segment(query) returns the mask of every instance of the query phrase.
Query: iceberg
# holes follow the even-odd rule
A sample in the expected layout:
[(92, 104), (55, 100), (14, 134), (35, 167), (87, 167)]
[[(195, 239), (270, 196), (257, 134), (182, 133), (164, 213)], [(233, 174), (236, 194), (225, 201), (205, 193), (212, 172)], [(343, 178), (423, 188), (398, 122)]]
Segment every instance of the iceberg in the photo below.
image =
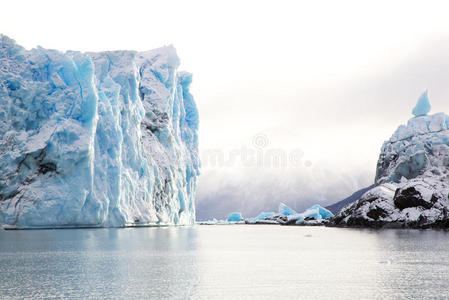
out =
[(239, 212), (232, 212), (228, 217), (227, 221), (230, 222), (236, 222), (243, 221), (243, 218), (241, 213)]
[(332, 212), (325, 208), (317, 204), (308, 209), (309, 210), (318, 210), (319, 215), (324, 219), (329, 218), (335, 217), (334, 216), (334, 214)]
[(287, 218), (288, 222), (302, 220), (310, 219), (311, 220), (319, 220), (323, 219), (320, 213), (318, 208), (311, 208), (309, 209), (308, 209), (302, 213), (298, 213), (294, 215), (289, 215)]
[(286, 218), (282, 216), (284, 215), (277, 214), (273, 212), (261, 212), (258, 216), (251, 218), (245, 219), (245, 223), (250, 224), (278, 224), (283, 221), (279, 218)]
[(285, 216), (294, 215), (298, 213), (283, 203), (280, 203), (279, 206), (279, 213)]
[(276, 214), (273, 212), (262, 212), (256, 217), (254, 218), (257, 220), (261, 220), (272, 217)]
[(330, 218), (334, 217), (334, 214), (328, 210), (317, 204), (305, 210), (303, 213), (299, 213), (292, 215), (287, 216), (287, 224), (295, 224), (300, 225), (304, 224), (311, 225), (319, 225), (324, 223), (322, 222), (327, 222)]
[(334, 214), (328, 210), (317, 204), (313, 206), (301, 213), (298, 213), (284, 204), (280, 202), (279, 210), (289, 215), (286, 215), (281, 213), (277, 214), (273, 212), (261, 212), (258, 216), (250, 218), (244, 219), (239, 211), (230, 213), (226, 221), (218, 221), (215, 219), (207, 221), (203, 221), (197, 222), (197, 224), (204, 225), (232, 224), (239, 223), (254, 224), (258, 224), (297, 225), (322, 225), (327, 224)]
[(200, 221), (195, 222), (195, 224), (200, 225), (231, 225), (225, 220), (218, 220), (214, 218), (212, 220)]
[(146, 52), (118, 51), (87, 53), (72, 51), (62, 52), (39, 47), (28, 51), (4, 35), (0, 35), (0, 223), (10, 228), (71, 227), (113, 227), (173, 224), (193, 224), (195, 219), (194, 200), (200, 163), (198, 152), (198, 111), (189, 87), (192, 80), (192, 74), (178, 71), (179, 59), (173, 46), (168, 46)]
[(428, 98), (428, 93), (426, 90), (420, 97), (416, 105), (413, 109), (412, 112), (415, 117), (424, 116), (428, 114), (430, 112), (431, 108), (430, 102)]

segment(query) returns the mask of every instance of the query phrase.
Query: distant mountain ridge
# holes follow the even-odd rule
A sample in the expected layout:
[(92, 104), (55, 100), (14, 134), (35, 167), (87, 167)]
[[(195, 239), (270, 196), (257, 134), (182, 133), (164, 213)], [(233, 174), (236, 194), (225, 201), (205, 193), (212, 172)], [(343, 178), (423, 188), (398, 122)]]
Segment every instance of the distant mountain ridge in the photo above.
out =
[(324, 208), (329, 209), (332, 213), (336, 214), (344, 207), (356, 201), (366, 192), (374, 187), (375, 186), (374, 184), (367, 187), (361, 189), (353, 193), (353, 194), (346, 198), (338, 202)]

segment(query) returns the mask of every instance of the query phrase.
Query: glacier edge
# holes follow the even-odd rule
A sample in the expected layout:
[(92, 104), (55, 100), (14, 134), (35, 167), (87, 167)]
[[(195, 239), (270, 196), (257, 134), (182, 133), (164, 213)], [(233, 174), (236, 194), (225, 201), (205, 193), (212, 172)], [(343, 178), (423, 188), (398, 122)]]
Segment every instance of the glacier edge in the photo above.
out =
[(38, 48), (27, 51), (6, 36), (0, 35), (0, 222), (8, 227), (26, 228), (53, 227), (113, 227), (176, 224), (193, 224), (195, 217), (194, 199), (200, 164), (198, 152), (198, 111), (189, 88), (192, 78), (191, 74), (178, 71), (179, 59), (173, 46), (168, 46), (145, 52), (119, 51), (84, 53), (73, 51), (62, 52)]

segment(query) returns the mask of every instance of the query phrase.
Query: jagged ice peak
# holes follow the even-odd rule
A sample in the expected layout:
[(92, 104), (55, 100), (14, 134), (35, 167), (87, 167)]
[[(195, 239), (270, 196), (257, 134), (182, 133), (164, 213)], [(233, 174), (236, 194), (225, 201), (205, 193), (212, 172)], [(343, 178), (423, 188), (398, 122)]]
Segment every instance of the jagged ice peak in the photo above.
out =
[(428, 96), (428, 94), (427, 89), (420, 97), (415, 107), (414, 107), (412, 112), (415, 117), (423, 116), (428, 114), (429, 113), (431, 109), (431, 105)]

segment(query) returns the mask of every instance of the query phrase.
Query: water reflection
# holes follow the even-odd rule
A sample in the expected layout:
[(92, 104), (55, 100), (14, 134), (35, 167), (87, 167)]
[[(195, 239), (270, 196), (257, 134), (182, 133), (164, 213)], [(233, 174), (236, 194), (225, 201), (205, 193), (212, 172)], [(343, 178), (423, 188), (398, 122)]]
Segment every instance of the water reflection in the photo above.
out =
[(386, 296), (397, 298), (417, 298), (421, 299), (430, 298), (441, 298), (449, 296), (446, 285), (449, 280), (449, 274), (447, 271), (449, 264), (449, 233), (444, 231), (426, 230), (383, 230), (376, 233), (377, 247), (380, 255), (392, 262), (390, 265), (384, 266), (379, 270), (378, 278), (380, 294)]
[(26, 297), (36, 298), (48, 296), (86, 298), (157, 298), (162, 295), (171, 298), (186, 298), (190, 288), (195, 285), (190, 282), (196, 281), (195, 252), (190, 250), (196, 248), (196, 231), (192, 228), (157, 228), (111, 229), (53, 230), (13, 231), (0, 231), (0, 290), (0, 298), (11, 297), (21, 298)]
[(313, 227), (251, 226), (198, 226), (190, 227), (60, 230), (0, 231), (0, 298), (40, 298), (57, 297), (87, 299), (131, 299), (278, 299), (319, 298), (324, 299), (371, 298), (424, 298), (449, 296), (446, 285), (449, 279), (447, 268), (449, 264), (449, 233), (440, 231), (390, 230), (380, 231)]

